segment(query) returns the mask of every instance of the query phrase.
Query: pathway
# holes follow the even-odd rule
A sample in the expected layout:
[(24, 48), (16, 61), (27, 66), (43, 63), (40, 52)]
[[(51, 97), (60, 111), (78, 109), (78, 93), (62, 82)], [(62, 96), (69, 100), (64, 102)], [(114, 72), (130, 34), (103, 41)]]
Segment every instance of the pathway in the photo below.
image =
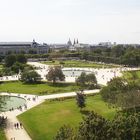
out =
[[(20, 97), (24, 98), (25, 100), (26, 98), (27, 108), (26, 110), (23, 106), (21, 111), (17, 109), (13, 111), (8, 111), (4, 113), (0, 114), (0, 115), (7, 116), (8, 118), (8, 126), (6, 130), (5, 131), (7, 139), (8, 140), (13, 140), (10, 138), (15, 138), (15, 140), (31, 140), (30, 136), (27, 133), (24, 128), (16, 129), (15, 130), (14, 125), (15, 123), (19, 123), (18, 118), (17, 120), (17, 116), (30, 109), (44, 102), (45, 100), (52, 99), (60, 98), (65, 97), (72, 97), (76, 96), (76, 93), (74, 92), (72, 92), (68, 93), (54, 94), (50, 95), (38, 96), (38, 97), (35, 95), (20, 94)], [(100, 90), (96, 89), (98, 90), (86, 90), (85, 89), (84, 94), (95, 94), (99, 92)], [(10, 93), (11, 96), (18, 96), (18, 94), (12, 93)], [(8, 95), (10, 94), (8, 93), (1, 93), (1, 95)], [(31, 100), (34, 98), (36, 98), (36, 100)], [(27, 99), (30, 98), (30, 101)]]

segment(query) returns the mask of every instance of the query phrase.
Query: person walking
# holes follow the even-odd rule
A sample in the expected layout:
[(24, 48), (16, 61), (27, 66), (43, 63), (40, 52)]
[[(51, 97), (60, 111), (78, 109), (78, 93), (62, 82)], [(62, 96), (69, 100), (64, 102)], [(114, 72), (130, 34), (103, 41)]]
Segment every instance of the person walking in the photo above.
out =
[(23, 127), (21, 121), (20, 123), (20, 127), (22, 130)]
[(17, 127), (17, 124), (15, 122), (14, 126), (16, 130)]
[(17, 130), (19, 128), (19, 124), (17, 122)]

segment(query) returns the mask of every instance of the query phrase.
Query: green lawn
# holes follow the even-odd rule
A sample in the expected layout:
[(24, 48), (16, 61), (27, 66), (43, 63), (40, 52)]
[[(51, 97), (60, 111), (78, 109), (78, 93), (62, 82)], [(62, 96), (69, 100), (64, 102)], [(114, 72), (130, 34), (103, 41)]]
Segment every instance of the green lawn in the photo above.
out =
[(48, 65), (60, 65), (60, 61), (61, 62), (65, 63), (62, 65), (65, 67), (82, 67), (97, 68), (104, 68), (102, 67), (106, 68), (110, 68), (117, 67), (117, 65), (106, 64), (92, 63), (94, 62), (84, 61), (79, 61), (73, 60), (59, 61), (55, 60), (57, 61), (52, 62), (54, 61), (49, 61), (41, 62)]
[(123, 72), (123, 77), (126, 79), (131, 80), (129, 81), (134, 80), (140, 80), (140, 71), (126, 71), (128, 72)]
[(10, 92), (15, 93), (32, 94), (42, 95), (46, 94), (61, 93), (67, 92), (76, 91), (80, 88), (78, 86), (73, 83), (59, 83), (54, 85), (51, 83), (34, 84), (24, 84), (18, 81), (15, 82), (5, 82), (0, 84), (0, 92)]
[[(47, 101), (40, 105), (18, 116), (18, 118), (23, 124), (25, 128), (33, 140), (52, 140), (53, 138), (53, 136), (55, 136), (58, 129), (65, 124), (67, 124), (73, 127), (79, 126), (78, 125), (81, 120), (82, 122), (82, 116), (83, 118), (84, 114), (81, 114), (78, 107), (77, 107), (75, 99), (67, 99), (63, 101)], [(95, 95), (97, 96), (93, 96), (87, 97), (86, 101), (87, 107), (86, 106), (85, 110), (93, 110), (108, 119), (112, 119), (114, 117), (115, 113), (115, 109), (111, 108), (108, 108), (108, 107), (104, 101), (102, 100), (100, 95)]]
[(4, 134), (3, 130), (0, 130), (0, 140), (6, 140), (5, 134)]

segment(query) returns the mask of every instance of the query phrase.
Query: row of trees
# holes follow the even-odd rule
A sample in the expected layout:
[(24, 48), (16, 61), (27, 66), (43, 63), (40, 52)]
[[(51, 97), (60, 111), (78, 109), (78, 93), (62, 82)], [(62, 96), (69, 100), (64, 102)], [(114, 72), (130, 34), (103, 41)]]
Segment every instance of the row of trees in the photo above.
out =
[(113, 63), (126, 65), (133, 66), (139, 66), (140, 64), (140, 47), (138, 48), (136, 48), (132, 46), (128, 45), (129, 46), (118, 45), (111, 48), (105, 47), (93, 47), (91, 51), (89, 52), (90, 51), (85, 51), (82, 53), (81, 54), (81, 59), (83, 59), (93, 61), (109, 63)]
[(24, 56), (26, 55), (20, 54), (16, 55), (7, 55), (5, 58), (5, 66), (8, 67), (12, 67), (15, 63), (19, 63), (26, 64), (27, 60), (28, 59)]
[[(53, 66), (55, 67), (50, 67), (47, 76), (46, 74), (46, 78), (48, 81), (52, 81), (54, 84), (58, 81), (64, 81), (65, 79), (65, 75), (64, 75), (60, 66)], [(21, 75), (21, 79), (20, 80), (25, 83), (34, 83), (39, 82), (41, 81), (41, 77), (35, 70), (31, 70), (27, 69), (28, 70), (24, 70)]]
[(64, 125), (64, 126), (59, 129), (56, 136), (55, 135), (54, 140), (138, 140), (140, 137), (140, 113), (138, 113), (131, 115), (127, 116), (123, 114), (120, 114), (117, 116), (111, 121), (107, 120), (93, 112), (90, 112), (88, 116), (85, 118), (83, 120), (79, 125), (78, 129), (79, 130), (75, 131), (76, 128), (74, 129), (69, 126)]
[(18, 74), (19, 72), (24, 70), (24, 68), (28, 66), (28, 67), (30, 66), (26, 65), (27, 59), (25, 56), (26, 55), (19, 54), (17, 55), (7, 55), (5, 58), (4, 62), (3, 69), (0, 70), (0, 74), (1, 76), (5, 75), (9, 75)]
[[(77, 79), (76, 81), (77, 85), (78, 85), (82, 88), (81, 89), (89, 88), (87, 89), (92, 89), (96, 87), (97, 87), (97, 81), (95, 75), (93, 73), (89, 74), (87, 74), (83, 72)], [(47, 76), (46, 74), (46, 78), (48, 81), (52, 81), (54, 84), (58, 81), (64, 81), (65, 79), (65, 75), (64, 75), (62, 70), (60, 66), (52, 66), (54, 67), (50, 67)], [(21, 81), (27, 83), (35, 83), (41, 81), (41, 77), (36, 71), (32, 70), (26, 70), (22, 73), (21, 77)]]

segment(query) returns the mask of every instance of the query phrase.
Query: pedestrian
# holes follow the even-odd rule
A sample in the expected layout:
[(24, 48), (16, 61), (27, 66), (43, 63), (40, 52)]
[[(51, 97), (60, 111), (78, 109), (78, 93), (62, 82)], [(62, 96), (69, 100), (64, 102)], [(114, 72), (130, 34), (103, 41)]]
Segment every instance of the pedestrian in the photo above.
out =
[(17, 122), (16, 126), (17, 124), (17, 130), (19, 128), (19, 124)]
[(17, 124), (15, 122), (14, 126), (16, 130), (17, 127)]
[(20, 121), (20, 127), (22, 130), (23, 126), (22, 128), (22, 123)]

